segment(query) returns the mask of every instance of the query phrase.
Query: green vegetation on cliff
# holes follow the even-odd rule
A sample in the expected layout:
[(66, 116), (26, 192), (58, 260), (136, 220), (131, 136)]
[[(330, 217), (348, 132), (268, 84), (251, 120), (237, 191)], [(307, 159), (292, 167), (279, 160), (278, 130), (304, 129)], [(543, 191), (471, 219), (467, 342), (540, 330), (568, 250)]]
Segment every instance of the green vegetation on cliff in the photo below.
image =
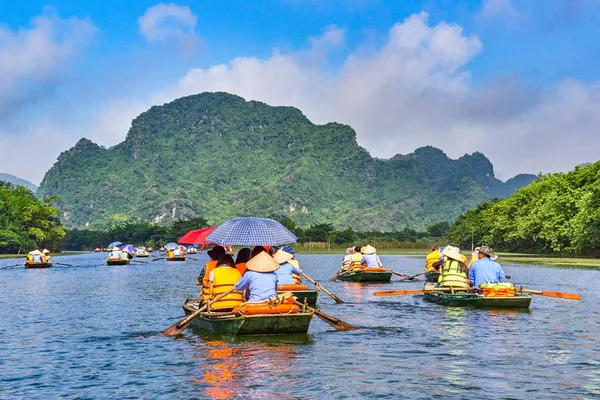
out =
[(75, 147), (61, 154), (54, 166), (47, 172), (38, 191), (39, 196), (57, 195), (61, 197), (62, 222), (69, 227), (106, 229), (124, 222), (156, 222), (164, 224), (200, 215), (217, 224), (228, 218), (247, 215), (289, 217), (300, 227), (329, 222), (338, 228), (361, 230), (395, 231), (407, 227), (421, 230), (429, 225), (444, 221), (453, 221), (463, 212), (491, 198), (509, 194), (520, 184), (528, 183), (536, 177), (529, 175), (505, 184), (493, 177), (493, 167), (484, 155), (476, 153), (452, 161), (440, 150), (430, 147), (419, 148), (412, 154), (395, 156), (388, 160), (374, 158), (356, 142), (355, 132), (348, 126), (336, 123), (313, 125), (299, 110), (291, 107), (273, 107), (225, 93), (202, 93), (149, 109), (134, 120), (125, 141), (107, 150), (82, 138)]
[(24, 252), (39, 248), (58, 249), (66, 232), (60, 224), (58, 217), (59, 213), (57, 209), (52, 206), (52, 202), (57, 201), (57, 198), (47, 198), (43, 201), (38, 200), (30, 190), (22, 186), (14, 186), (8, 182), (0, 181), (0, 253), (13, 253)]
[(470, 248), (472, 236), (476, 244), (484, 243), (505, 251), (530, 252), (558, 252), (566, 254), (589, 255), (600, 255), (600, 162), (583, 167), (579, 166), (569, 173), (548, 174), (520, 189), (508, 198), (484, 203), (460, 216), (449, 232), (448, 238), (451, 243)]

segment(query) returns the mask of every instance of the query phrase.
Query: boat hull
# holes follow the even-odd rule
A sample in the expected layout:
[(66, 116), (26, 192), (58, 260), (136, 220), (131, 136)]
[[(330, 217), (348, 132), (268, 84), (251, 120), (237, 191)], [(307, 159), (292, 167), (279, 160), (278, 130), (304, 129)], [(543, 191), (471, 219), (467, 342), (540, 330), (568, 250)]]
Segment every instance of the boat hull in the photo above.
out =
[[(292, 314), (268, 314), (246, 315), (207, 316), (201, 315), (194, 319), (193, 324), (197, 328), (214, 335), (270, 335), (307, 333), (313, 314), (311, 311)], [(198, 303), (183, 303), (183, 309), (187, 316), (197, 310), (189, 304), (199, 304)]]
[[(318, 299), (319, 293), (317, 290), (296, 290), (291, 292), (293, 296), (297, 297), (297, 301), (304, 303), (306, 298), (306, 305), (312, 306), (316, 305)], [(285, 293), (288, 291), (277, 291), (277, 293)]]
[(166, 259), (169, 261), (185, 261), (185, 257), (170, 257)]
[(52, 262), (38, 262), (26, 261), (25, 263), (25, 267), (28, 268), (48, 268), (52, 266)]
[(139, 258), (142, 258), (149, 257), (149, 254), (136, 254), (135, 256)]
[(380, 272), (358, 271), (352, 271), (341, 274), (337, 278), (342, 281), (353, 282), (369, 283), (374, 282), (390, 282), (392, 274), (391, 272)]
[(473, 293), (463, 294), (455, 294), (436, 292), (431, 293), (425, 293), (424, 298), (429, 301), (444, 305), (456, 307), (489, 308), (493, 308), (502, 309), (506, 308), (515, 309), (525, 309), (529, 308), (531, 302), (532, 296), (528, 294), (522, 294), (512, 297), (485, 297), (481, 295)]
[(130, 261), (129, 259), (111, 260), (110, 259), (106, 261), (107, 265), (112, 266), (120, 266), (127, 265), (131, 262)]

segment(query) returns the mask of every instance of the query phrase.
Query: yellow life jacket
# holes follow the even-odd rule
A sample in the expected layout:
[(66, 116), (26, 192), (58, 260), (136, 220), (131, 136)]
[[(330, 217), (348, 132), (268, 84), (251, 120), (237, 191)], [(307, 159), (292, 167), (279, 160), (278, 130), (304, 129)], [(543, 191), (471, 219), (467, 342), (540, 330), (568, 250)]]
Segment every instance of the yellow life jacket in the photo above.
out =
[(205, 274), (202, 283), (203, 283), (203, 287), (202, 292), (203, 297), (208, 297), (210, 293), (209, 292), (209, 282), (210, 272), (216, 268), (218, 261), (216, 260), (210, 260), (212, 261), (208, 261), (205, 265)]
[(363, 256), (362, 253), (353, 253), (352, 258), (351, 265), (354, 267), (359, 267), (360, 265), (361, 260)]
[(438, 279), (438, 283), (443, 287), (445, 286), (460, 287), (468, 287), (467, 282), (467, 275), (463, 264), (456, 260), (444, 256), (444, 265), (442, 269), (441, 273)]
[(435, 250), (430, 253), (426, 256), (426, 265), (425, 270), (427, 271), (434, 270), (433, 264), (439, 260), (440, 256), (440, 252), (439, 250)]
[[(213, 299), (217, 296), (228, 291), (233, 288), (236, 283), (241, 279), (241, 275), (237, 269), (230, 267), (224, 266), (212, 269), (213, 276), (212, 289), (209, 296), (202, 298), (206, 301)], [(210, 309), (215, 310), (232, 309), (243, 302), (242, 293), (234, 291), (215, 302), (211, 304)]]

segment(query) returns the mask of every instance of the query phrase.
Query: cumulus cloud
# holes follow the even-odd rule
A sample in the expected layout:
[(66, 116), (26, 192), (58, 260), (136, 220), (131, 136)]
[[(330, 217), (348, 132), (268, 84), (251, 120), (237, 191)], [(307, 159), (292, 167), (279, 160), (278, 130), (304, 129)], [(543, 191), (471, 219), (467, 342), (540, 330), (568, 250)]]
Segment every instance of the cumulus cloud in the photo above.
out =
[(117, 144), (124, 140), (126, 134), (131, 126), (132, 120), (151, 106), (143, 102), (135, 100), (120, 98), (109, 99), (96, 113), (98, 116), (93, 123), (83, 130), (80, 134), (96, 143), (106, 146), (112, 146)]
[(511, 0), (484, 0), (480, 12), (479, 17), (484, 20), (497, 19), (512, 20), (516, 19), (519, 15), (518, 11), (514, 7)]
[(8, 27), (0, 25), (0, 120), (7, 114), (12, 114), (29, 99), (40, 96), (40, 89), (46, 84), (55, 80), (63, 65), (83, 47), (98, 30), (90, 20), (73, 17), (64, 20), (56, 16), (40, 16), (33, 19), (30, 28), (22, 28), (17, 31), (12, 31)]
[(142, 35), (149, 41), (154, 41), (161, 42), (171, 38), (185, 38), (193, 37), (197, 19), (188, 6), (180, 6), (173, 4), (167, 4), (161, 3), (147, 9), (145, 13), (138, 20), (138, 24)]
[(386, 44), (376, 51), (351, 53), (333, 76), (329, 70), (314, 65), (314, 52), (323, 52), (322, 43), (342, 44), (343, 35), (329, 28), (322, 37), (310, 39), (312, 47), (307, 51), (283, 55), (276, 51), (267, 59), (247, 57), (205, 69), (197, 68), (189, 70), (174, 86), (156, 96), (152, 102), (161, 103), (182, 96), (207, 91), (225, 91), (273, 105), (291, 105), (299, 108), (315, 123), (335, 121), (350, 124), (357, 132), (358, 141), (376, 157), (390, 157), (397, 153), (409, 153), (419, 146), (434, 145), (456, 158), (467, 152), (481, 151), (492, 160), (500, 177), (505, 178), (521, 172), (537, 173), (571, 169), (576, 163), (598, 160), (600, 151), (586, 144), (595, 141), (595, 127), (600, 126), (600, 88), (598, 84), (588, 85), (574, 81), (561, 82), (542, 91), (530, 89), (509, 78), (483, 86), (473, 86), (467, 67), (469, 63), (482, 50), (482, 44), (476, 36), (465, 34), (460, 26), (443, 22), (430, 26), (426, 12), (409, 17), (389, 30)]

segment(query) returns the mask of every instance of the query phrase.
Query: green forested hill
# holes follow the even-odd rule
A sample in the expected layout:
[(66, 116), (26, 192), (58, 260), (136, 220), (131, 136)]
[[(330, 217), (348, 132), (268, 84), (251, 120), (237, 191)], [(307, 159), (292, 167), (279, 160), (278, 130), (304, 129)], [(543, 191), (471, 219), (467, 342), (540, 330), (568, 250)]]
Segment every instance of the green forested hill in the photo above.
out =
[(448, 236), (450, 243), (470, 248), (472, 236), (476, 244), (488, 244), (502, 250), (528, 252), (556, 252), (586, 255), (600, 255), (600, 162), (586, 166), (580, 166), (567, 173), (548, 174), (520, 189), (506, 199), (484, 203), (462, 215), (452, 227)]
[(3, 181), (8, 182), (16, 186), (22, 186), (30, 190), (35, 193), (36, 192), (38, 187), (32, 183), (24, 179), (18, 177), (11, 174), (4, 173), (0, 173), (0, 181)]
[[(494, 177), (492, 164), (479, 152), (452, 161), (440, 150), (430, 147), (419, 148), (412, 154), (395, 156), (389, 160), (375, 159), (356, 142), (355, 132), (349, 126), (336, 123), (313, 125), (299, 110), (291, 107), (273, 107), (225, 93), (202, 93), (149, 109), (135, 119), (125, 141), (107, 150), (83, 138), (76, 146), (60, 155), (57, 162), (46, 174), (38, 191), (38, 196), (57, 195), (61, 197), (62, 222), (69, 227), (107, 227), (124, 220), (152, 221), (165, 223), (200, 215), (215, 224), (231, 217), (244, 215), (290, 217), (300, 226), (328, 222), (339, 228), (394, 230), (405, 227), (420, 228), (441, 221), (452, 221), (468, 209), (493, 197), (505, 195), (515, 190), (515, 184), (501, 182)], [(520, 185), (531, 182), (536, 177), (529, 175), (519, 180)]]

